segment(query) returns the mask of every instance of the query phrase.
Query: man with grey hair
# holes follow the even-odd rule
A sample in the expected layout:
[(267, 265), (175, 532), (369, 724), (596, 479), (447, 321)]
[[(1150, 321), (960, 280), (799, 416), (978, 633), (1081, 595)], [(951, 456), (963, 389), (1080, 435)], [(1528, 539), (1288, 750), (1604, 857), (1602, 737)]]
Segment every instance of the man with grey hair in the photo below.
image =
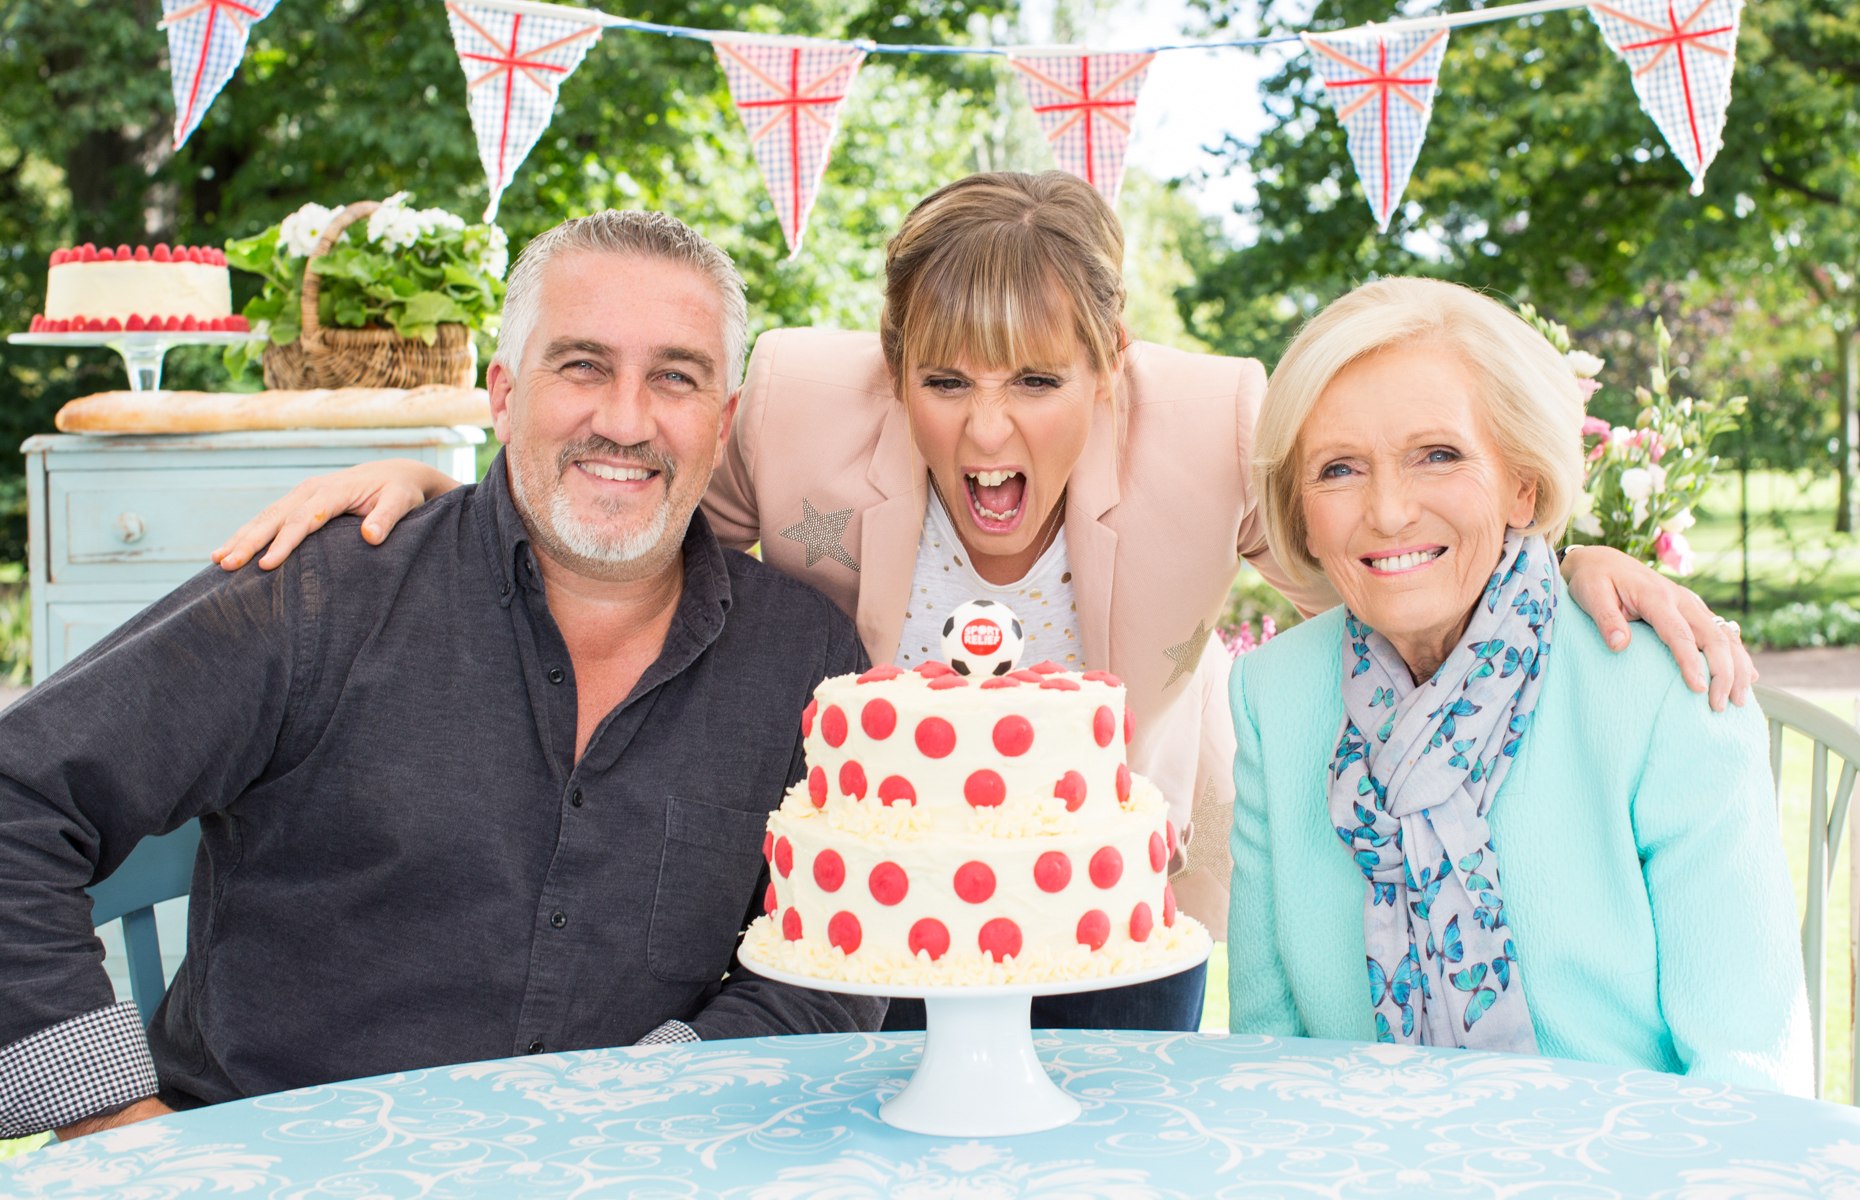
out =
[[(741, 281), (724, 254), (669, 216), (609, 212), (569, 222), (532, 241), (509, 279), (506, 332), (486, 376), (502, 452), (483, 481), (421, 508), (380, 551), (352, 537), (315, 539), (279, 570), (205, 571), (0, 714), (0, 1138), (55, 1127), (66, 1137), (183, 1108), (315, 1083), (455, 1062), (614, 1044), (876, 1028), (884, 1002), (793, 988), (758, 977), (733, 959), (738, 932), (764, 906), (763, 822), (803, 767), (798, 717), (819, 679), (866, 665), (853, 625), (821, 594), (718, 544), (696, 506), (725, 443), (741, 373), (746, 321)], [(114, 870), (141, 838), (199, 819), (201, 834), (184, 964), (147, 1031), (103, 975), (83, 888)]]

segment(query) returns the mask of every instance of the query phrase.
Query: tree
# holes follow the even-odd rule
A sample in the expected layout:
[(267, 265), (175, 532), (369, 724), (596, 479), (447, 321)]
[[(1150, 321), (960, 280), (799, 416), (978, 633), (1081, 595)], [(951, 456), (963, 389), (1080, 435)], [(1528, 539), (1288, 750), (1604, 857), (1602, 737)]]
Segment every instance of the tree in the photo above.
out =
[[(1628, 74), (1580, 10), (1457, 30), (1452, 35), (1425, 149), (1387, 237), (1376, 234), (1347, 154), (1344, 135), (1302, 57), (1266, 84), (1272, 125), (1255, 144), (1228, 143), (1229, 161), (1249, 164), (1258, 179), (1257, 236), (1237, 252), (1207, 243), (1194, 285), (1178, 297), (1189, 329), (1216, 347), (1253, 352), (1278, 343), (1301, 316), (1371, 274), (1422, 273), (1460, 280), (1534, 302), (1574, 326), (1596, 321), (1613, 305), (1639, 309), (1673, 288), (1700, 303), (1753, 295), (1773, 310), (1797, 313), (1819, 325), (1842, 382), (1822, 412), (1839, 414), (1842, 530), (1860, 519), (1860, 418), (1856, 418), (1860, 292), (1860, 14), (1839, 0), (1767, 0), (1744, 8), (1737, 71), (1724, 148), (1709, 172), (1703, 197), (1686, 194), (1687, 177), (1632, 94)], [(1251, 18), (1267, 29), (1344, 27), (1389, 18), (1387, 0), (1327, 0), (1308, 24), (1304, 5), (1271, 0), (1210, 0), (1216, 24)]]

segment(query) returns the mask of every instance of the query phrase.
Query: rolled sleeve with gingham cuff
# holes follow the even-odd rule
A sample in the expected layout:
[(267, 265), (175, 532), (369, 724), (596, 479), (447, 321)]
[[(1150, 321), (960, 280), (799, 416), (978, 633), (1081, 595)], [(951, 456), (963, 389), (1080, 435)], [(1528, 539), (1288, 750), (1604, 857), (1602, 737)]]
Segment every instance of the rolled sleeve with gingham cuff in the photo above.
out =
[(120, 1002), (59, 1023), (0, 1048), (0, 1138), (17, 1138), (39, 1133), (120, 1108), (158, 1092), (158, 1080), (139, 1012), (132, 1003)]
[(692, 1028), (683, 1022), (675, 1020), (669, 1020), (662, 1023), (636, 1042), (640, 1046), (675, 1044), (697, 1042), (702, 1040)]

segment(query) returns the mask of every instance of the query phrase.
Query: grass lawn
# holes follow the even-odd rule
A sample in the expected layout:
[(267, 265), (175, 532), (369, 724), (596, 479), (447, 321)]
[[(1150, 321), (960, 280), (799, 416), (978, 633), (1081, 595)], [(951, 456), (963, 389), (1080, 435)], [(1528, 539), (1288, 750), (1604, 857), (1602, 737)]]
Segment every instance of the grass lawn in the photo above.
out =
[[(1831, 476), (1775, 471), (1752, 471), (1749, 476), (1751, 612), (1764, 612), (1792, 602), (1860, 602), (1860, 536), (1832, 533), (1838, 482)], [(1719, 475), (1696, 512), (1700, 523), (1687, 534), (1697, 556), (1697, 572), (1685, 581), (1722, 613), (1737, 609), (1743, 565), (1739, 517), (1740, 479), (1734, 471)]]

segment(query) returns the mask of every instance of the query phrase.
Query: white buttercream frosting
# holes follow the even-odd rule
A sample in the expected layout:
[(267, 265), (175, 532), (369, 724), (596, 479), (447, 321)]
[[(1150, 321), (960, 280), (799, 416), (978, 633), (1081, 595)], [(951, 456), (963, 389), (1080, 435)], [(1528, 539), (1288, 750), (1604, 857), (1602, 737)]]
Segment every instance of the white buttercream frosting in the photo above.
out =
[(49, 319), (155, 317), (195, 317), (203, 320), (227, 317), (232, 314), (228, 267), (194, 262), (114, 261), (110, 262), (65, 262), (49, 269), (45, 315)]

